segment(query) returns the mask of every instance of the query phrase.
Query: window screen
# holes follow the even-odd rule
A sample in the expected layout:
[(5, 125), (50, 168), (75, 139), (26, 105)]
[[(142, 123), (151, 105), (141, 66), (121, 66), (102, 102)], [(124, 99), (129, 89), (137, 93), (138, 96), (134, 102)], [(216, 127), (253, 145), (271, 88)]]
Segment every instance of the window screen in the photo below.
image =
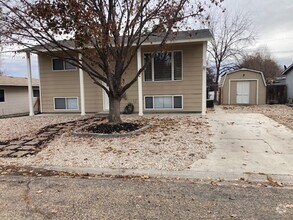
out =
[(157, 97), (154, 97), (154, 108), (156, 109), (171, 108), (172, 108), (172, 97), (170, 96), (161, 96)]
[(78, 109), (77, 104), (77, 98), (67, 98), (67, 109)]

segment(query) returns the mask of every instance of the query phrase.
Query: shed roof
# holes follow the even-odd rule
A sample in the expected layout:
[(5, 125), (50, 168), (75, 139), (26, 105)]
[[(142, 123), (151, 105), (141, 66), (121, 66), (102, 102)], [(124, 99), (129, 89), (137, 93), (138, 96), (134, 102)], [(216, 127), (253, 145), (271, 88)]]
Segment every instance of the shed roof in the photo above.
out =
[(228, 75), (238, 72), (242, 71), (246, 71), (253, 72), (261, 74), (264, 84), (266, 87), (266, 82), (264, 77), (263, 72), (255, 70), (245, 68), (241, 68), (241, 69), (236, 70), (224, 73), (225, 74), (221, 75), (219, 82), (219, 87), (222, 87), (224, 85), (227, 75)]
[(287, 75), (293, 68), (293, 62), (288, 68), (283, 71), (281, 75)]
[[(209, 29), (202, 29), (198, 30), (182, 31), (175, 32), (168, 37), (167, 42), (168, 43), (178, 43), (191, 42), (195, 42), (206, 41), (211, 40), (212, 36), (212, 35)], [(147, 39), (142, 45), (146, 45), (159, 44), (163, 38), (164, 37), (164, 33), (156, 33), (158, 34), (154, 34)], [(45, 50), (45, 48), (52, 49), (56, 48), (56, 44), (50, 43), (49, 42), (46, 46), (38, 45), (32, 47), (19, 50), (19, 52), (34, 51), (36, 52), (39, 51)], [(60, 44), (73, 49), (77, 47), (75, 47), (75, 42), (72, 40), (64, 40), (62, 41), (58, 41), (58, 44)], [(142, 38), (144, 37), (143, 35)]]
[[(25, 77), (21, 77), (7, 76), (3, 75), (5, 76), (0, 76), (0, 86), (20, 86), (18, 87), (28, 86), (28, 79)], [(37, 79), (32, 79), (32, 82), (33, 86), (39, 86), (39, 80)]]

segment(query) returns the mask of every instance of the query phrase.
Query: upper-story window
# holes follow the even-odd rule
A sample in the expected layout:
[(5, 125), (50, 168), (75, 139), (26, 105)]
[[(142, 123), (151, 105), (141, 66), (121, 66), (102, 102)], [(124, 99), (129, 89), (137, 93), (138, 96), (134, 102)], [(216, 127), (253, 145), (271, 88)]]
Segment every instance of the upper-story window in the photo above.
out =
[(60, 70), (73, 70), (77, 68), (71, 63), (74, 61), (68, 58), (62, 59), (57, 58), (53, 58), (52, 62), (53, 66), (53, 70), (57, 71)]
[(0, 89), (0, 102), (5, 102), (5, 96), (4, 89)]
[(145, 81), (165, 81), (182, 80), (182, 52), (180, 51), (171, 51), (173, 52), (161, 53), (156, 53), (154, 57), (152, 59), (151, 57), (151, 53), (145, 53), (144, 56), (144, 63), (150, 62), (148, 63), (144, 72), (144, 77)]

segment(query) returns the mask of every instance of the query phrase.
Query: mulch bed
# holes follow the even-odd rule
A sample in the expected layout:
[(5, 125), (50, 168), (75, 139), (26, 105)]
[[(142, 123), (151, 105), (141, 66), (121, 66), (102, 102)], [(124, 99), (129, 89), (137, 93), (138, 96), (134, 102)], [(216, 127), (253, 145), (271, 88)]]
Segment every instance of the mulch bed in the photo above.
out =
[(97, 124), (96, 123), (86, 127), (83, 130), (83, 132), (102, 134), (118, 134), (130, 132), (137, 130), (143, 127), (143, 125), (138, 123), (129, 123), (123, 122), (125, 123), (115, 124), (109, 124), (105, 123)]

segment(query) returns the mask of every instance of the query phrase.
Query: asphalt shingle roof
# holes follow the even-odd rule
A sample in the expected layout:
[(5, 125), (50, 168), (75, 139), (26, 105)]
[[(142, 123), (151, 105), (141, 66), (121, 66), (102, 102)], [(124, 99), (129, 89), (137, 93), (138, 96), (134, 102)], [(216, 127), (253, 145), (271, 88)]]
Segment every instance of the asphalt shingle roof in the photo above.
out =
[[(3, 75), (5, 76), (0, 76), (0, 86), (28, 86), (28, 79), (24, 77), (19, 77), (7, 76)], [(32, 82), (33, 86), (39, 86), (39, 80), (37, 79), (32, 79)]]

